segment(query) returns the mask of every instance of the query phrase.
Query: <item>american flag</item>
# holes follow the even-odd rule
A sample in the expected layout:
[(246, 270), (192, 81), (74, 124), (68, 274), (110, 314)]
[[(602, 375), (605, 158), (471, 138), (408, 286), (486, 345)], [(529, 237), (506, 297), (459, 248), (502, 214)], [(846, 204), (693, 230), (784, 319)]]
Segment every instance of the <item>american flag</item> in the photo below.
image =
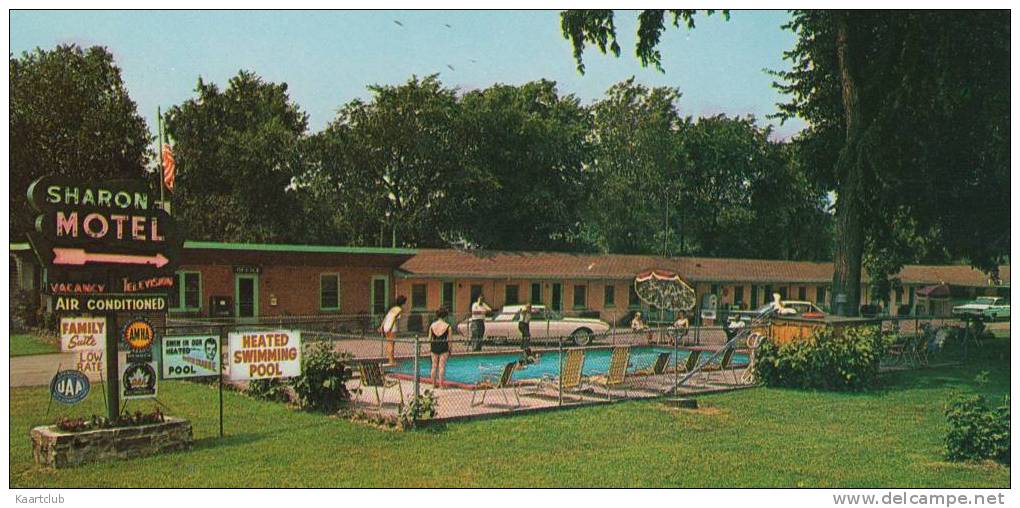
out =
[(162, 149), (163, 183), (166, 189), (173, 192), (175, 175), (175, 163), (173, 153), (170, 144), (163, 144)]

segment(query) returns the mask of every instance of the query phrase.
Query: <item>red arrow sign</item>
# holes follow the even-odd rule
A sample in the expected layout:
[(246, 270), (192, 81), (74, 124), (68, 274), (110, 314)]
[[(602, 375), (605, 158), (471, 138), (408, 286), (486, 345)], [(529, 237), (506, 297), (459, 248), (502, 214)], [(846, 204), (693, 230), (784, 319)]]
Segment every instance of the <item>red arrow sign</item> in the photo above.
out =
[(90, 262), (96, 263), (129, 264), (141, 265), (150, 264), (158, 268), (162, 267), (167, 264), (169, 260), (160, 253), (151, 256), (137, 255), (92, 253), (87, 252), (83, 249), (65, 248), (52, 248), (55, 257), (52, 264), (61, 265), (76, 265), (80, 266)]

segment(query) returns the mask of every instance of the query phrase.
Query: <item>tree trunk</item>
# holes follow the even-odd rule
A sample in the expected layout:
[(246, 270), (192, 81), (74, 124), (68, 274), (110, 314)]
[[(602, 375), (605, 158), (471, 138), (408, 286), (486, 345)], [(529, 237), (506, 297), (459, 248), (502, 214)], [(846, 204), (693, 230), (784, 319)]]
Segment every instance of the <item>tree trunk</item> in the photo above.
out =
[(846, 140), (837, 162), (837, 173), (840, 182), (835, 209), (835, 241), (833, 261), (834, 266), (832, 287), (833, 309), (838, 316), (857, 316), (859, 311), (861, 286), (861, 266), (864, 242), (862, 215), (863, 188), (861, 159), (858, 145), (863, 123), (863, 114), (860, 108), (857, 86), (851, 63), (847, 13), (842, 11), (834, 14), (836, 23), (836, 45), (841, 77), (841, 87), (846, 123)]

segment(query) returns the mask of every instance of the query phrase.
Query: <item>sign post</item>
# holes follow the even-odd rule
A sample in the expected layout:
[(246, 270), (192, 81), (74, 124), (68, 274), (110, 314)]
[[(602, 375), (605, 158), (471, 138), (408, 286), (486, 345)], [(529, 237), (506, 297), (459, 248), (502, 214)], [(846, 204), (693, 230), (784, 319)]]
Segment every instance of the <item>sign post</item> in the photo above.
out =
[[(101, 321), (106, 333), (85, 333), (68, 339), (66, 345), (79, 352), (79, 372), (104, 366), (105, 390), (108, 417), (113, 421), (120, 416), (121, 398), (143, 398), (155, 396), (156, 375), (152, 372), (151, 349), (135, 347), (131, 339), (155, 339), (152, 324), (147, 321), (147, 329), (135, 326), (138, 316), (165, 319), (168, 308), (166, 292), (174, 286), (173, 268), (183, 241), (170, 214), (156, 206), (147, 183), (143, 179), (89, 182), (56, 176), (45, 176), (34, 181), (27, 190), (29, 200), (38, 213), (34, 231), (28, 234), (30, 244), (49, 276), (45, 291), (53, 297), (53, 309), (63, 316), (73, 316), (74, 330), (98, 330)], [(122, 378), (119, 357), (123, 337), (128, 341), (128, 364)], [(123, 334), (120, 329), (121, 322), (127, 323)]]

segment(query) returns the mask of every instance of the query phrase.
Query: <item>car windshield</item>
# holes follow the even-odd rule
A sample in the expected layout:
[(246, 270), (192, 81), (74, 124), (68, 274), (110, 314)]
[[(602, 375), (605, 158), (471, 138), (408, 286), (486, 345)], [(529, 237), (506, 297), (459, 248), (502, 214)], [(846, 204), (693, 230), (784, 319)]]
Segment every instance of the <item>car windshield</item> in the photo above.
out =
[(991, 297), (980, 297), (976, 298), (975, 303), (981, 304), (985, 304), (990, 305), (995, 303), (996, 299), (997, 298)]

